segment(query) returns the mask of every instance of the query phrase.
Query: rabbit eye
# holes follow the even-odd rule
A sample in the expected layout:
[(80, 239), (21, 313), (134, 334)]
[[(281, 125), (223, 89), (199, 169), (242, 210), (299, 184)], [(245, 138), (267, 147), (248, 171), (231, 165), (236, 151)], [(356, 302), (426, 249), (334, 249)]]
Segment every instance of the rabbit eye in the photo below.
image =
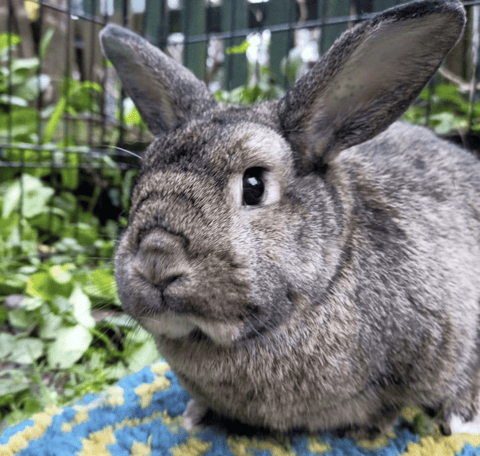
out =
[(249, 205), (258, 205), (262, 201), (262, 197), (264, 193), (265, 189), (264, 178), (264, 173), (265, 169), (261, 167), (253, 167), (246, 170), (243, 176), (243, 198), (244, 204)]

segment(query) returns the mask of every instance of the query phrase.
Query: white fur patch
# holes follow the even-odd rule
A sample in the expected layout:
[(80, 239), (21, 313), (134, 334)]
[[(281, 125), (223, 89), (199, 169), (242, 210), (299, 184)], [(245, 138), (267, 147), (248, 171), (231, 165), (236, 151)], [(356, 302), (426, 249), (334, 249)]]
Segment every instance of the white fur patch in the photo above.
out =
[(191, 431), (196, 428), (199, 428), (199, 424), (202, 418), (204, 417), (208, 410), (208, 407), (202, 405), (197, 402), (192, 398), (188, 403), (186, 409), (182, 415), (182, 427), (188, 431)]
[(220, 345), (228, 346), (233, 344), (240, 334), (240, 330), (238, 326), (232, 323), (224, 323), (216, 321), (210, 321), (191, 316), (180, 315), (170, 312), (166, 312), (152, 318), (142, 317), (141, 322), (146, 329), (155, 335), (162, 335), (174, 339), (186, 337), (197, 327), (214, 342)]
[(194, 330), (195, 326), (187, 317), (169, 312), (166, 312), (153, 318), (142, 317), (140, 320), (143, 325), (147, 330), (155, 335), (163, 335), (170, 338), (181, 338), (187, 336), (190, 332)]
[(449, 423), (450, 429), (452, 434), (467, 433), (477, 434), (480, 433), (480, 413), (474, 417), (473, 421), (464, 422), (462, 418), (458, 416), (454, 415), (450, 418)]
[(220, 345), (228, 346), (232, 344), (238, 337), (240, 335), (240, 331), (237, 325), (232, 323), (224, 323), (212, 321), (203, 320), (199, 318), (193, 317), (191, 319), (200, 329), (204, 333), (209, 336), (212, 341)]

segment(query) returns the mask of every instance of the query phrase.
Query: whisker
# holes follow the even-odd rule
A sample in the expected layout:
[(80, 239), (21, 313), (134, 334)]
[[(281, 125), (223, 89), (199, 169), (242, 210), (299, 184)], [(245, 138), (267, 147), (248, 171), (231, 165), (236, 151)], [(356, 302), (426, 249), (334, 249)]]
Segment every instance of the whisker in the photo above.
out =
[(142, 158), (141, 156), (134, 153), (126, 149), (117, 146), (113, 146), (109, 145), (107, 147), (112, 149), (116, 149), (122, 151), (135, 157), (139, 159), (140, 160), (142, 160)]

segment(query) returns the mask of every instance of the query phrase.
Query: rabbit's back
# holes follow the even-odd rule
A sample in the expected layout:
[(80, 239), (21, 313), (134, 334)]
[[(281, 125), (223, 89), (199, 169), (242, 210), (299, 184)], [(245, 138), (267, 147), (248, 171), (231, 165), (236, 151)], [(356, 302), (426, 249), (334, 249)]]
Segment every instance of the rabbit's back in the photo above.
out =
[[(124, 308), (154, 334), (160, 351), (197, 403), (248, 424), (282, 430), (303, 427), (313, 430), (350, 428), (354, 436), (370, 436), (389, 429), (402, 407), (410, 403), (439, 411), (447, 422), (470, 424), (480, 409), (479, 315), (480, 297), (480, 165), (474, 157), (423, 129), (395, 122), (418, 96), (462, 33), (466, 14), (459, 0), (417, 0), (388, 10), (346, 31), (309, 71), (280, 100), (248, 108), (223, 108), (194, 75), (137, 35), (110, 24), (102, 33), (102, 46), (156, 138), (145, 155), (133, 194), (129, 225), (119, 241), (116, 257), (117, 284)], [(203, 415), (189, 406), (186, 417), (195, 423)]]
[[(357, 265), (349, 270), (355, 283), (353, 297), (359, 316), (359, 344), (369, 347), (368, 355), (369, 371), (374, 373), (370, 381), (383, 384), (397, 380), (419, 386), (418, 393), (424, 388), (436, 389), (439, 400), (446, 390), (466, 388), (461, 379), (463, 373), (478, 370), (480, 337), (480, 162), (474, 155), (441, 139), (425, 128), (396, 123), (376, 138), (342, 153), (338, 160), (338, 167), (349, 176), (349, 192), (343, 193), (355, 208), (350, 215), (350, 237), (344, 248), (344, 258), (354, 257)], [(370, 331), (380, 327), (382, 331)]]

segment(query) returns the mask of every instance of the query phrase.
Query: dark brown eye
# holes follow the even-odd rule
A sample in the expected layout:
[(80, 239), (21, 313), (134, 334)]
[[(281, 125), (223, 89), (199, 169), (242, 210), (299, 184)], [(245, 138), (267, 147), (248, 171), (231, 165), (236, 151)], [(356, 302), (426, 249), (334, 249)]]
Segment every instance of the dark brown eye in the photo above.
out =
[(243, 176), (243, 198), (244, 204), (249, 205), (257, 205), (261, 203), (265, 188), (264, 179), (264, 175), (265, 169), (261, 167), (253, 167), (246, 170)]

